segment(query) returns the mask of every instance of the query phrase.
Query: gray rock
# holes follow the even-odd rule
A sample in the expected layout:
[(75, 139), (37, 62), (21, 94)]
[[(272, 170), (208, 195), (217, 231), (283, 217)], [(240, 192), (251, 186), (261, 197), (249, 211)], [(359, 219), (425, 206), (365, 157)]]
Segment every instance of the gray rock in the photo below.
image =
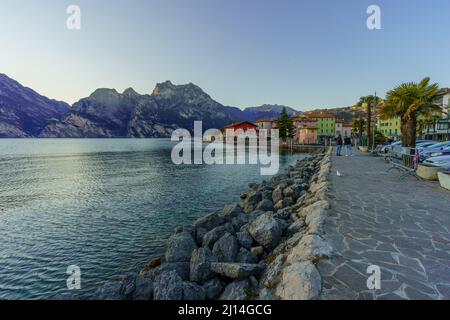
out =
[(262, 200), (266, 200), (265, 199), (272, 201), (272, 194), (273, 190), (266, 190), (262, 191)]
[(248, 230), (251, 236), (260, 244), (267, 248), (273, 248), (277, 245), (280, 240), (283, 230), (279, 220), (275, 219), (271, 213), (265, 213), (252, 222), (249, 226)]
[(120, 281), (114, 282), (111, 281), (106, 283), (97, 291), (96, 295), (96, 299), (103, 300), (147, 300), (151, 299), (153, 290), (152, 283), (150, 279), (142, 277), (135, 273), (124, 276)]
[(272, 199), (275, 204), (279, 202), (279, 201), (283, 199), (283, 190), (281, 186), (277, 186), (274, 190), (272, 194)]
[(220, 300), (245, 300), (248, 298), (247, 293), (250, 286), (248, 280), (237, 280), (227, 285), (224, 291), (221, 295), (219, 299)]
[(292, 235), (300, 231), (305, 225), (305, 223), (303, 219), (298, 219), (288, 227), (287, 232), (288, 235)]
[(245, 230), (243, 231), (237, 232), (236, 235), (239, 245), (243, 247), (243, 248), (250, 249), (253, 243), (253, 239), (249, 233), (249, 232)]
[(272, 252), (272, 255), (278, 255), (284, 253), (285, 253), (291, 249), (298, 244), (303, 235), (302, 231), (294, 234), (286, 240), (281, 242)]
[(219, 262), (215, 263), (211, 263), (211, 269), (218, 274), (229, 278), (234, 279), (246, 278), (252, 275), (261, 273), (264, 267), (264, 264), (260, 264), (238, 263), (224, 263)]
[(190, 267), (190, 262), (169, 262), (171, 263), (166, 263), (162, 264), (160, 268), (160, 272), (174, 271), (184, 280), (185, 280), (189, 279)]
[(243, 212), (241, 206), (240, 208), (239, 204), (233, 203), (235, 204), (228, 204), (224, 206), (222, 213), (222, 217), (229, 221), (233, 218), (237, 216)]
[(195, 283), (187, 281), (183, 283), (183, 300), (205, 300), (206, 296), (204, 288)]
[(192, 253), (197, 247), (197, 246), (190, 233), (186, 232), (175, 234), (170, 237), (168, 241), (165, 256), (167, 262), (189, 262)]
[(241, 247), (237, 255), (236, 261), (240, 263), (257, 263), (258, 261), (257, 257), (248, 250), (242, 247)]
[(263, 199), (265, 200), (261, 200), (256, 207), (256, 210), (267, 211), (272, 211), (274, 207), (272, 201), (271, 201), (267, 199)]
[(132, 300), (149, 300), (152, 298), (153, 292), (153, 283), (148, 279), (141, 277), (136, 277), (135, 282), (135, 289), (132, 295)]
[(247, 194), (247, 198), (244, 200), (248, 203), (256, 204), (257, 203), (262, 200), (262, 196), (261, 192), (257, 191), (252, 191)]
[(311, 260), (330, 257), (333, 251), (333, 249), (329, 243), (323, 240), (320, 236), (316, 235), (305, 235), (293, 249), (287, 258), (287, 262), (292, 263), (308, 260)]
[(317, 299), (319, 296), (321, 288), (321, 277), (315, 266), (309, 261), (305, 261), (307, 262), (295, 263), (285, 268), (284, 268), (281, 280), (276, 289), (276, 296), (283, 300), (310, 300)]
[(204, 228), (197, 228), (196, 231), (196, 236), (195, 240), (197, 244), (197, 245), (201, 246), (203, 242), (203, 239), (204, 235), (209, 231)]
[(267, 288), (273, 288), (278, 281), (279, 281), (284, 261), (284, 259), (283, 255), (278, 255), (267, 267), (264, 271), (261, 277), (260, 282), (261, 286)]
[(294, 186), (289, 186), (283, 190), (283, 193), (285, 197), (291, 198), (295, 200), (298, 198), (298, 194)]
[(231, 223), (233, 227), (236, 231), (241, 229), (242, 226), (248, 223), (250, 216), (247, 214), (242, 213), (237, 216), (233, 218), (232, 217)]
[(212, 249), (215, 242), (227, 232), (231, 233), (235, 232), (233, 227), (232, 224), (228, 223), (229, 224), (222, 225), (215, 228), (207, 232), (203, 237), (202, 246), (211, 248)]
[(253, 255), (258, 256), (263, 254), (264, 252), (264, 248), (262, 246), (258, 246), (256, 247), (252, 247), (251, 250), (250, 250)]
[(280, 209), (274, 214), (274, 218), (285, 220), (286, 220), (290, 217), (291, 213), (290, 208), (292, 207), (285, 207), (287, 208)]
[(259, 293), (259, 300), (276, 300), (275, 294), (273, 289), (265, 288), (265, 287), (261, 289)]
[(175, 271), (171, 271), (161, 272), (161, 274), (156, 277), (154, 284), (154, 300), (181, 300), (183, 297), (184, 282), (178, 275)]
[(195, 239), (196, 235), (196, 228), (192, 225), (185, 225), (187, 226), (182, 226), (178, 227), (175, 229), (175, 233), (179, 233), (186, 232), (190, 233), (193, 238)]
[(122, 300), (126, 298), (122, 295), (121, 287), (121, 283), (116, 281), (108, 281), (99, 289), (97, 291), (96, 296), (98, 300)]
[(224, 283), (217, 278), (213, 278), (205, 283), (203, 286), (204, 292), (205, 290), (206, 299), (211, 300), (216, 300), (220, 295), (224, 287)]
[(255, 210), (255, 208), (256, 204), (254, 203), (245, 203), (243, 207), (244, 214), (245, 213), (249, 213)]
[(224, 219), (216, 213), (212, 213), (200, 218), (194, 222), (194, 226), (198, 229), (198, 228), (202, 228), (208, 230), (210, 230), (220, 225), (224, 222)]
[(190, 280), (195, 282), (202, 283), (214, 277), (214, 274), (211, 269), (211, 262), (217, 262), (218, 260), (216, 256), (212, 253), (210, 249), (206, 247), (202, 247), (195, 250), (192, 254), (190, 265)]
[(214, 245), (212, 250), (213, 254), (217, 256), (219, 262), (231, 262), (235, 261), (238, 249), (238, 245), (236, 237), (231, 234), (227, 232), (227, 233), (220, 238)]

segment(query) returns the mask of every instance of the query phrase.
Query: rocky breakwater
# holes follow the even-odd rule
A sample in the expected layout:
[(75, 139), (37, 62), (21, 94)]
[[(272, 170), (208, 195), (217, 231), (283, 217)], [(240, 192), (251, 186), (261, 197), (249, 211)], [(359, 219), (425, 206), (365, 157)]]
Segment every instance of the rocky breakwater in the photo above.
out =
[(332, 249), (322, 236), (324, 223), (329, 205), (325, 197), (327, 182), (326, 177), (330, 168), (330, 152), (313, 155), (298, 161), (285, 172), (272, 177), (270, 181), (264, 181), (259, 184), (251, 183), (247, 192), (241, 195), (241, 202), (227, 205), (219, 212), (212, 213), (197, 220), (191, 225), (177, 228), (174, 234), (167, 241), (165, 256), (152, 261), (137, 274), (128, 275), (118, 282), (109, 282), (97, 291), (96, 299), (144, 299), (167, 300), (195, 300), (212, 299), (233, 300), (256, 299), (317, 299), (321, 290), (321, 277), (315, 266), (316, 262), (331, 255)]

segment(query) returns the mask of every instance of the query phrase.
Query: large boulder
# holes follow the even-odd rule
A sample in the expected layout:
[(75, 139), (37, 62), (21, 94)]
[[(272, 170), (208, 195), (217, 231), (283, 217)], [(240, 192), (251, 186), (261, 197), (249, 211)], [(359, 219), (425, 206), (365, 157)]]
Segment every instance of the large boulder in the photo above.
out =
[(250, 286), (248, 280), (237, 280), (227, 285), (220, 297), (219, 300), (245, 300), (248, 298), (247, 294)]
[(223, 224), (224, 220), (219, 214), (215, 213), (211, 213), (198, 219), (194, 222), (194, 226), (198, 229), (198, 228), (202, 228), (208, 230), (210, 230), (222, 224)]
[(316, 235), (304, 235), (301, 239), (297, 245), (293, 247), (291, 252), (287, 258), (287, 263), (293, 263), (308, 260), (316, 260), (322, 258), (327, 258), (331, 256), (333, 250), (329, 243), (325, 241), (320, 237)]
[(181, 277), (173, 270), (170, 271), (162, 272), (156, 277), (154, 284), (154, 300), (182, 300), (183, 296), (184, 283)]
[(189, 262), (192, 253), (197, 247), (197, 246), (190, 233), (186, 232), (180, 232), (182, 233), (175, 234), (170, 237), (168, 241), (165, 256), (167, 262)]
[(121, 283), (117, 281), (109, 281), (105, 283), (104, 283), (102, 287), (97, 290), (96, 295), (96, 299), (101, 300), (121, 300), (125, 299), (125, 298), (122, 293), (121, 288)]
[(214, 273), (211, 269), (211, 262), (217, 262), (218, 260), (216, 256), (212, 253), (210, 249), (206, 247), (202, 247), (195, 250), (192, 254), (190, 262), (190, 280), (195, 282), (202, 283), (214, 277)]
[(276, 286), (276, 295), (279, 299), (286, 300), (312, 300), (318, 298), (321, 290), (321, 277), (314, 264), (309, 261), (295, 263), (285, 268), (284, 268), (280, 283)]
[(327, 211), (321, 208), (317, 208), (317, 209), (308, 214), (305, 219), (305, 223), (308, 225), (308, 233), (311, 234), (322, 234), (323, 232), (323, 228), (327, 215)]
[(264, 199), (260, 201), (256, 207), (256, 210), (267, 211), (272, 211), (274, 207), (272, 201), (271, 201), (267, 199)]
[(280, 222), (280, 220), (274, 218), (272, 213), (265, 213), (260, 216), (251, 223), (250, 224), (248, 230), (253, 239), (263, 246), (267, 248), (272, 248), (276, 246), (280, 240), (283, 231), (283, 227)]
[(301, 217), (305, 217), (309, 215), (312, 212), (318, 209), (325, 209), (325, 210), (329, 209), (330, 206), (328, 201), (324, 200), (319, 200), (321, 201), (316, 201), (313, 203), (303, 208), (298, 212), (298, 216)]
[(206, 297), (204, 288), (201, 286), (195, 283), (187, 281), (183, 283), (183, 300), (205, 300)]
[(140, 276), (137, 274), (134, 273), (127, 275), (117, 282), (107, 282), (97, 291), (96, 298), (100, 300), (150, 300), (152, 297), (153, 289), (152, 282), (148, 279)]
[(258, 274), (264, 269), (265, 265), (261, 263), (261, 264), (236, 263), (222, 263), (211, 263), (211, 269), (219, 275), (233, 279), (247, 278), (252, 275)]
[(287, 234), (290, 235), (292, 235), (300, 231), (305, 225), (305, 221), (302, 219), (298, 219), (290, 225), (289, 226), (287, 230)]
[(225, 286), (223, 282), (217, 278), (215, 278), (208, 280), (203, 286), (204, 292), (205, 290), (206, 299), (210, 300), (214, 300), (218, 298), (224, 287)]
[(234, 229), (231, 223), (227, 223), (227, 224), (219, 226), (207, 232), (203, 237), (202, 246), (211, 248), (212, 249), (215, 242), (227, 232), (232, 233), (234, 233)]
[(234, 262), (238, 251), (238, 245), (236, 237), (231, 234), (227, 232), (217, 241), (215, 243), (212, 250), (213, 254), (217, 257), (219, 262)]
[(252, 191), (248, 193), (246, 199), (244, 200), (248, 203), (256, 204), (260, 201), (262, 200), (262, 196), (261, 192), (257, 191)]
[(272, 194), (272, 199), (275, 204), (279, 202), (279, 201), (283, 199), (283, 190), (281, 186), (277, 186), (274, 190)]
[(253, 241), (253, 239), (249, 233), (245, 230), (239, 232), (237, 232), (236, 235), (239, 245), (243, 247), (243, 248), (250, 249), (252, 245)]
[(240, 263), (257, 263), (258, 261), (257, 257), (248, 250), (242, 247), (239, 250), (238, 255), (237, 253), (236, 261)]
[(174, 271), (184, 280), (190, 279), (189, 278), (190, 262), (171, 262), (167, 263), (163, 263), (160, 268), (160, 272), (167, 271)]
[(242, 209), (239, 204), (234, 203), (232, 204), (228, 204), (224, 206), (222, 213), (222, 217), (229, 221), (233, 218), (237, 216), (242, 213), (243, 213)]
[(267, 267), (264, 271), (261, 277), (260, 283), (263, 287), (268, 288), (273, 288), (278, 281), (281, 273), (282, 267), (284, 262), (284, 258), (283, 255), (278, 255)]

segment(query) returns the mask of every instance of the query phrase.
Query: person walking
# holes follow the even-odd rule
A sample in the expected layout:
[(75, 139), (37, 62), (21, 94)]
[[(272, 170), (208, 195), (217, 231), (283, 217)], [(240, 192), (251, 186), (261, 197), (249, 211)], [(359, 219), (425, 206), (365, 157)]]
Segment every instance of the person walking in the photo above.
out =
[(345, 134), (344, 142), (346, 154), (346, 156), (352, 156), (352, 139), (346, 135)]
[(341, 134), (339, 134), (336, 141), (337, 148), (336, 149), (336, 156), (341, 156), (341, 151), (343, 143), (343, 140)]

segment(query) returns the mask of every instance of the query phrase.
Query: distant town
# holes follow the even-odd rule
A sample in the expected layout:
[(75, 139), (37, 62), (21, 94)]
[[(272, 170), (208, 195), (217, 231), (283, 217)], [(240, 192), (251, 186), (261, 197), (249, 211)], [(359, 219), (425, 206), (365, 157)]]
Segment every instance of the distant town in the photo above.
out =
[[(362, 102), (345, 108), (327, 109), (319, 109), (300, 114), (291, 115), (289, 118), (293, 126), (293, 131), (290, 135), (295, 144), (307, 145), (324, 144), (333, 140), (340, 135), (345, 138), (345, 136), (358, 138), (362, 140), (366, 139), (367, 109), (367, 103)], [(424, 139), (437, 141), (448, 140), (450, 137), (450, 121), (447, 116), (448, 110), (448, 104), (450, 96), (450, 88), (440, 89), (444, 94), (440, 104), (442, 111), (441, 113), (435, 113), (426, 117), (421, 117), (417, 119), (417, 136)], [(376, 141), (380, 143), (399, 141), (402, 135), (401, 128), (401, 121), (400, 116), (386, 119), (378, 115), (376, 108), (371, 118), (371, 124), (375, 126)], [(280, 118), (261, 118), (254, 121), (238, 121), (230, 124), (222, 129), (244, 130), (253, 129), (257, 131), (261, 129), (266, 129), (270, 134), (270, 130), (279, 128)], [(381, 98), (378, 104), (382, 105)]]

